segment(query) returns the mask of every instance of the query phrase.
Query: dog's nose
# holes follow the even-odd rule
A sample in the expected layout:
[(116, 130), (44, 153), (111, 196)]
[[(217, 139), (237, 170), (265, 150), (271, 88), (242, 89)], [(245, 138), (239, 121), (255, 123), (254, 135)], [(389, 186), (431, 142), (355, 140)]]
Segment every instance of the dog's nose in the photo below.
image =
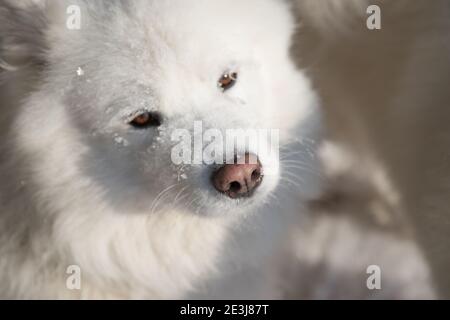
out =
[(262, 167), (256, 155), (252, 154), (245, 154), (245, 163), (241, 164), (236, 163), (234, 164), (226, 164), (212, 174), (212, 182), (216, 190), (225, 194), (234, 199), (241, 197), (249, 197), (254, 190), (261, 184), (263, 176), (262, 173)]

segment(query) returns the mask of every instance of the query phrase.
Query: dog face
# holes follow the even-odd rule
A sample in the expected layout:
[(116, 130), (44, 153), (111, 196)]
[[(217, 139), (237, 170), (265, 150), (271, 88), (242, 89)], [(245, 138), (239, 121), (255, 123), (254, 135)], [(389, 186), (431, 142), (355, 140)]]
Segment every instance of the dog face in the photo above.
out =
[[(222, 165), (205, 160), (200, 163), (177, 163), (174, 159), (174, 149), (180, 146), (178, 131), (188, 135), (193, 158), (198, 142), (204, 149), (207, 130), (214, 129), (225, 137), (230, 129), (256, 130), (271, 129), (279, 130), (280, 143), (284, 141), (284, 133), (295, 124), (305, 119), (313, 99), (308, 83), (289, 61), (289, 47), (293, 21), (284, 3), (280, 1), (204, 1), (139, 1), (68, 1), (46, 6), (48, 24), (43, 32), (43, 55), (44, 65), (36, 91), (29, 98), (16, 125), (22, 145), (36, 160), (32, 171), (42, 176), (39, 181), (52, 198), (74, 199), (78, 202), (98, 201), (100, 207), (126, 214), (178, 209), (196, 214), (223, 215), (244, 212), (266, 201), (278, 182), (279, 164), (277, 153), (263, 154), (260, 149), (270, 149), (277, 140), (272, 136), (258, 137), (257, 147), (234, 147), (232, 157), (254, 158), (253, 166)], [(80, 8), (81, 28), (73, 31), (66, 26), (66, 7), (74, 4)], [(270, 175), (264, 170), (270, 166)]]

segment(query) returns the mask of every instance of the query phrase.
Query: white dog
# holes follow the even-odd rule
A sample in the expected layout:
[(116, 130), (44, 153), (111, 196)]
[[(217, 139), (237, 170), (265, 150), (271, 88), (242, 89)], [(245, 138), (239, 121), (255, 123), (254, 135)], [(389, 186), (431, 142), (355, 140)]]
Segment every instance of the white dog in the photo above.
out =
[[(203, 129), (214, 128), (224, 131), (230, 128), (279, 128), (282, 147), (288, 140), (289, 130), (298, 124), (306, 131), (308, 119), (314, 115), (315, 97), (307, 81), (289, 60), (290, 39), (294, 30), (294, 21), (284, 1), (235, 0), (227, 1), (206, 0), (68, 1), (14, 1), (0, 0), (1, 77), (0, 228), (0, 298), (164, 298), (201, 297), (212, 294), (216, 297), (275, 297), (274, 291), (254, 289), (269, 282), (258, 277), (276, 245), (284, 219), (269, 203), (280, 178), (279, 162), (254, 150), (236, 149), (236, 157), (245, 154), (259, 160), (252, 166), (232, 164), (223, 166), (200, 164), (176, 165), (171, 160), (174, 143), (172, 136), (177, 129), (185, 129), (194, 136), (194, 121), (202, 121)], [(226, 290), (217, 283), (234, 274), (240, 285)], [(79, 27), (67, 20), (79, 13)], [(270, 175), (262, 176), (269, 163), (274, 164)], [(249, 276), (238, 278), (238, 271)]]

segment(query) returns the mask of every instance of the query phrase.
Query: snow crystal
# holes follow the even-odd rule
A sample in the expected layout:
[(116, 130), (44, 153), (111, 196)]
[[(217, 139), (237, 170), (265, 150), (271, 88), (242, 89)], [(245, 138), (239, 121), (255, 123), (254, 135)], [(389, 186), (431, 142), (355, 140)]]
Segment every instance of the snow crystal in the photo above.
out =
[(84, 70), (80, 67), (78, 67), (77, 71), (76, 71), (78, 76), (83, 76), (84, 74)]
[(130, 145), (129, 144), (129, 142), (125, 139), (117, 135), (115, 135), (114, 140), (117, 144), (127, 147), (126, 146)]

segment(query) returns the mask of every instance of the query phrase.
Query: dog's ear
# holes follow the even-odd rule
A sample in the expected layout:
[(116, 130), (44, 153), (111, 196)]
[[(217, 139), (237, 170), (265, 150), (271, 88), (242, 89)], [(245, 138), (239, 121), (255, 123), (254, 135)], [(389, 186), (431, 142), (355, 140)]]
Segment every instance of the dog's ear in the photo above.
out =
[(33, 63), (42, 63), (46, 49), (45, 32), (47, 25), (46, 9), (48, 5), (46, 0), (0, 0), (0, 68), (7, 69), (12, 69), (15, 65), (19, 65)]

